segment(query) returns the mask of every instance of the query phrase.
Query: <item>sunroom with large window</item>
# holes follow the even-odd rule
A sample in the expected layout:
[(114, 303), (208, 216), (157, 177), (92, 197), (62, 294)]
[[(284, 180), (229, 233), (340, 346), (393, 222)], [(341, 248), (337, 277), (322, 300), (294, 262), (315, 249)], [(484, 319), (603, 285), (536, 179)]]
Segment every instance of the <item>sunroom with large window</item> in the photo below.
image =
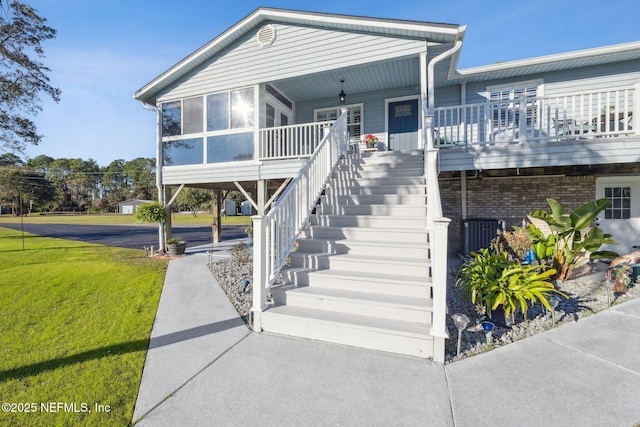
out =
[(254, 130), (256, 105), (253, 87), (215, 93), (207, 95), (162, 103), (162, 124), (163, 166), (193, 165), (207, 163), (217, 163), (250, 160), (254, 159)]

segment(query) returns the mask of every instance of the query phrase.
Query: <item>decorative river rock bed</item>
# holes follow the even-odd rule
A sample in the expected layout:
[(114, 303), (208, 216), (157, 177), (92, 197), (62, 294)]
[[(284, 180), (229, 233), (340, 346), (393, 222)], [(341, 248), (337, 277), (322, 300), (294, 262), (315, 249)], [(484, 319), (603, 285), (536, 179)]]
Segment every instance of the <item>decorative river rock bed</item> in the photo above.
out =
[[(492, 341), (489, 345), (481, 323), (485, 318), (477, 313), (474, 305), (464, 297), (462, 288), (455, 287), (457, 265), (450, 265), (448, 280), (448, 308), (447, 325), (450, 338), (447, 342), (445, 350), (446, 363), (450, 363), (506, 345), (552, 328), (553, 324), (552, 315), (539, 303), (529, 308), (526, 322), (519, 311), (516, 316), (516, 323), (510, 327), (496, 327), (492, 332)], [(566, 294), (569, 298), (560, 297), (559, 303), (555, 310), (555, 322), (557, 326), (591, 315), (608, 307), (608, 298), (605, 284), (605, 274), (608, 264), (597, 262), (592, 262), (576, 270), (575, 279), (557, 283), (558, 289)], [(210, 270), (240, 315), (247, 324), (252, 295), (251, 290), (252, 266), (250, 253), (246, 250), (241, 250), (230, 257), (209, 265)], [(471, 320), (462, 334), (461, 351), (460, 355), (456, 357), (458, 332), (450, 315), (459, 313), (465, 315)], [(621, 303), (640, 296), (640, 283), (630, 287), (628, 292), (611, 294), (612, 305)]]

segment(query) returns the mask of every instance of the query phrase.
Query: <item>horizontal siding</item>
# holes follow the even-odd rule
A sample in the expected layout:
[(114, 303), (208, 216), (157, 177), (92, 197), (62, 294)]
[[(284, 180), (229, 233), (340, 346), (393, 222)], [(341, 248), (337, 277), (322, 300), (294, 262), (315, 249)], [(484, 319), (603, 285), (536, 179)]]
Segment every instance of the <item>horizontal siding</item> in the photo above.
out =
[(591, 141), (581, 141), (574, 143), (567, 141), (559, 143), (511, 144), (500, 144), (472, 147), (465, 149), (440, 149), (439, 154), (439, 166), (441, 171), (476, 170), (560, 166), (590, 165), (624, 163), (640, 163), (640, 139), (636, 138), (623, 140), (611, 138), (604, 138)]
[(640, 60), (635, 60), (622, 63), (609, 64), (562, 71), (545, 76), (545, 95), (553, 95), (564, 92), (576, 92), (596, 90), (613, 87), (628, 86), (640, 82)]
[(435, 90), (435, 107), (441, 107), (461, 105), (461, 90), (460, 86), (452, 86), (448, 87), (439, 88)]
[[(363, 133), (380, 133), (385, 132), (385, 100), (391, 98), (419, 95), (419, 90), (413, 87), (381, 91), (373, 93), (353, 94), (348, 94), (348, 100), (347, 105), (364, 103), (364, 126)], [(320, 109), (333, 107), (337, 107), (336, 97), (322, 99), (305, 102), (301, 102), (296, 105), (296, 123), (302, 123), (313, 122), (315, 119), (313, 113), (315, 109)]]
[(487, 86), (512, 84), (531, 80), (542, 79), (544, 86), (544, 95), (558, 95), (556, 94), (597, 90), (616, 87), (627, 86), (640, 82), (640, 60), (580, 68), (547, 73), (533, 74), (505, 79), (499, 79), (476, 83), (467, 84), (467, 103), (480, 103), (486, 101), (483, 95)]
[(273, 81), (340, 68), (350, 67), (374, 61), (380, 61), (419, 53), (425, 50), (425, 41), (420, 41), (343, 32), (314, 28), (275, 24), (277, 35), (273, 45), (265, 48), (258, 45), (255, 35), (260, 28), (255, 28), (228, 49), (210, 61), (208, 65), (182, 81), (160, 97), (160, 101), (191, 96), (266, 82)]
[(237, 181), (254, 181), (262, 179), (268, 179), (291, 178), (297, 174), (303, 165), (303, 161), (294, 159), (295, 160), (271, 161), (259, 163), (255, 162), (236, 162), (224, 164), (180, 166), (168, 167), (163, 167), (163, 184), (168, 185), (191, 184), (195, 185), (200, 184), (227, 183)]

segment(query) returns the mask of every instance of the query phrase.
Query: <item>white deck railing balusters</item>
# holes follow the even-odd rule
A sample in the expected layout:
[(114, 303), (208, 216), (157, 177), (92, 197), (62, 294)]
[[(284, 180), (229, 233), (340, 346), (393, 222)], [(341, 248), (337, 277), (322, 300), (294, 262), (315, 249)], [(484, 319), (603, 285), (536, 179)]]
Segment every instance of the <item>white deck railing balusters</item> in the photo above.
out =
[[(348, 137), (346, 109), (330, 129), (327, 122), (265, 129), (260, 130), (260, 153), (269, 153), (278, 152), (277, 146), (269, 146), (273, 141), (277, 140), (276, 136), (283, 135), (290, 141), (282, 146), (284, 151), (280, 151), (278, 156), (268, 158), (304, 157), (310, 155), (309, 160), (280, 196), (266, 216), (253, 216), (254, 226), (254, 260), (253, 305), (252, 309), (254, 330), (261, 330), (261, 314), (266, 305), (266, 296), (280, 271), (285, 264), (299, 234), (307, 225), (316, 202), (339, 159), (347, 150)], [(318, 138), (324, 133), (323, 139)]]
[(604, 90), (505, 100), (435, 108), (433, 125), (436, 137), (435, 143), (438, 147), (477, 145), (489, 143), (512, 142), (524, 143), (546, 141), (555, 141), (609, 137), (621, 137), (640, 134), (640, 129), (633, 125), (638, 119), (633, 115), (639, 96), (638, 85), (631, 87), (613, 88)]
[(315, 122), (309, 123), (267, 128), (259, 129), (258, 134), (257, 150), (258, 154), (258, 160), (265, 160), (310, 157), (323, 138), (323, 130), (330, 124), (327, 122)]

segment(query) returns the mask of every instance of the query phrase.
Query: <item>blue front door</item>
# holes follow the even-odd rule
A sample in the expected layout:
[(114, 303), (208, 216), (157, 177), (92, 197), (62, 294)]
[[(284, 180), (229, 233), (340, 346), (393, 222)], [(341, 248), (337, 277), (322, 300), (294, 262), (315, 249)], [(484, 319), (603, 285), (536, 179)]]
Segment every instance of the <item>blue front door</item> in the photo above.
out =
[(409, 100), (390, 102), (388, 105), (388, 133), (389, 137), (388, 146), (388, 150), (409, 150), (419, 148), (418, 141), (418, 116), (419, 112), (418, 105), (418, 99), (409, 99)]

